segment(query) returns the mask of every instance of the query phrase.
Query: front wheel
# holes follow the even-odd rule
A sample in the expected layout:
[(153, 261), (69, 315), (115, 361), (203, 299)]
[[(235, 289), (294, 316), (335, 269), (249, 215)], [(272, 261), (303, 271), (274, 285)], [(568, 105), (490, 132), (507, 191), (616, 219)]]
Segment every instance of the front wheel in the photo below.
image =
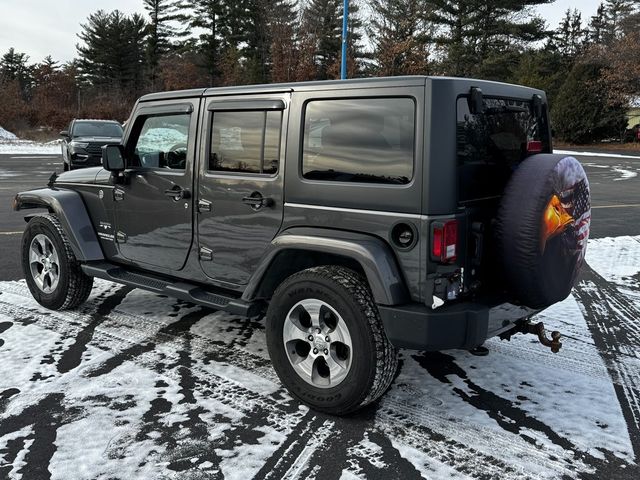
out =
[(267, 314), (266, 330), (269, 353), (278, 376), (290, 393), (314, 409), (337, 415), (350, 413), (374, 401), (385, 392), (391, 383), (397, 368), (397, 351), (386, 337), (378, 311), (368, 286), (364, 279), (354, 271), (338, 266), (324, 266), (307, 269), (291, 276), (278, 287), (271, 301)]
[(44, 307), (54, 310), (70, 309), (86, 301), (92, 289), (93, 279), (82, 272), (80, 265), (74, 255), (68, 240), (56, 216), (52, 215), (41, 215), (30, 220), (23, 236), (22, 243), (22, 265), (27, 284), (34, 298)]

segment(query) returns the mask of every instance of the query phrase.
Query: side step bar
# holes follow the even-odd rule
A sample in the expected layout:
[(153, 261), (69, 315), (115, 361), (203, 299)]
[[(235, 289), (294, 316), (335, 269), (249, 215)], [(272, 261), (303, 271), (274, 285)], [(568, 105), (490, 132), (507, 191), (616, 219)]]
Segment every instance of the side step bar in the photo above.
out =
[(254, 317), (260, 314), (263, 305), (258, 302), (247, 302), (237, 298), (210, 291), (200, 286), (179, 281), (175, 281), (150, 274), (130, 271), (123, 267), (104, 262), (85, 264), (81, 266), (84, 273), (92, 277), (100, 278), (129, 286), (146, 290), (211, 308), (246, 317)]

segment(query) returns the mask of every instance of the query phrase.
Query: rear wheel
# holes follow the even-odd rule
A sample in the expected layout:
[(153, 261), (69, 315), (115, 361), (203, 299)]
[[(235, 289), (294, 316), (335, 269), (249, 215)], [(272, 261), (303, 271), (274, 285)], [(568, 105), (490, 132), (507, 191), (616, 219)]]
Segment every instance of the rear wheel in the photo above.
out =
[(80, 264), (76, 259), (66, 236), (56, 216), (52, 215), (42, 215), (34, 218), (29, 222), (23, 236), (22, 245), (22, 265), (27, 284), (33, 296), (39, 303), (47, 308), (55, 310), (69, 309), (85, 302), (91, 291), (93, 283), (93, 279), (82, 272)]
[(305, 270), (290, 277), (282, 283), (273, 296), (267, 314), (267, 341), (270, 355), (275, 369), (283, 383), (293, 395), (314, 409), (337, 415), (347, 414), (374, 401), (388, 389), (397, 368), (397, 352), (385, 335), (378, 311), (366, 282), (354, 271), (339, 266), (324, 266)]

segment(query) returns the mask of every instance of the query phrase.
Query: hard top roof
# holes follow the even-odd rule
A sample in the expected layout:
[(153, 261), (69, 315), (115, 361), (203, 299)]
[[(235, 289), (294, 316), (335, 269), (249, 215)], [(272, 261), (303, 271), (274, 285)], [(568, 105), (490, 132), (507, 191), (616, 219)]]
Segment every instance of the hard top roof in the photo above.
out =
[(331, 80), (251, 85), (231, 86), (172, 91), (147, 94), (140, 98), (141, 102), (157, 100), (163, 100), (198, 97), (203, 96), (215, 96), (289, 92), (296, 91), (317, 91), (321, 90), (389, 87), (424, 86), (428, 81), (440, 83), (458, 84), (468, 86), (471, 82), (475, 85), (495, 88), (522, 89), (544, 93), (538, 90), (504, 83), (477, 79), (437, 76), (425, 76), (417, 75), (410, 76), (358, 78), (342, 80)]
[(146, 101), (164, 99), (196, 97), (206, 95), (232, 95), (241, 94), (315, 90), (376, 87), (395, 86), (424, 85), (428, 76), (399, 76), (397, 77), (385, 77), (361, 78), (342, 80), (330, 80), (250, 85), (230, 86), (152, 93), (141, 97), (140, 101)]

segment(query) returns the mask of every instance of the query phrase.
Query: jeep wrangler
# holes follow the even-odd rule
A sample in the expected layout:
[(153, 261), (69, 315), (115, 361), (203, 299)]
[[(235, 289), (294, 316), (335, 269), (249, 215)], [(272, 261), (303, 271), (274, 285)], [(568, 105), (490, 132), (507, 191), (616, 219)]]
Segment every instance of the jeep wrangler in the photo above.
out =
[(474, 349), (493, 336), (508, 338), (515, 332), (534, 332), (555, 351), (561, 346), (557, 331), (548, 339), (541, 324), (532, 325), (530, 316), (569, 295), (584, 257), (590, 222), (589, 184), (580, 163), (571, 157), (553, 154), (546, 97), (541, 90), (480, 80), (416, 76), (202, 89), (145, 95), (136, 103), (121, 144), (103, 146), (102, 166), (53, 175), (47, 188), (17, 194), (13, 209), (47, 208), (49, 213), (29, 215), (22, 243), (22, 264), (29, 289), (40, 304), (51, 309), (72, 309), (88, 299), (94, 278), (105, 279), (247, 317), (266, 315), (266, 338), (273, 367), (291, 394), (314, 409), (334, 414), (347, 414), (379, 398), (389, 386), (397, 369), (397, 348), (427, 350)]

